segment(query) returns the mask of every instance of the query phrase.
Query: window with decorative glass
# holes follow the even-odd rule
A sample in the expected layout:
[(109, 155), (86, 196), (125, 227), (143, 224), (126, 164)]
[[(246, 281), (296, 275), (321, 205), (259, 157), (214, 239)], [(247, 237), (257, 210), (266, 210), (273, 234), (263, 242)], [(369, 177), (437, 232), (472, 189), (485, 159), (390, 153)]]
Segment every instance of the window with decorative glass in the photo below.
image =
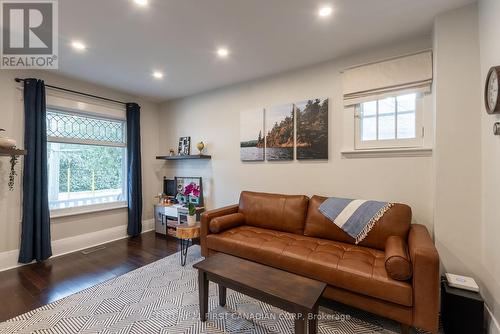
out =
[(97, 205), (102, 205), (108, 203), (125, 203), (127, 199), (126, 186), (126, 125), (124, 120), (97, 117), (88, 115), (53, 109), (47, 109), (48, 158), (49, 190), (49, 206), (51, 210)]
[(362, 149), (404, 148), (419, 147), (423, 145), (423, 137), (424, 133), (423, 128), (422, 114), (423, 104), (423, 95), (419, 93), (404, 94), (386, 97), (362, 103), (356, 106), (355, 119), (355, 149)]

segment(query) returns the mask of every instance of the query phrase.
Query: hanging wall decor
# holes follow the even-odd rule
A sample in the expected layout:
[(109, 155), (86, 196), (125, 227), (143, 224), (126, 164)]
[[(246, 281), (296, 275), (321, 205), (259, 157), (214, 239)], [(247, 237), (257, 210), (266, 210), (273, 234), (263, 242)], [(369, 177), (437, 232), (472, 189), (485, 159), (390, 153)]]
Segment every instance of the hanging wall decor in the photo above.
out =
[(264, 161), (264, 109), (256, 109), (254, 110), (249, 110), (240, 112), (240, 157), (241, 161)]
[(297, 137), (296, 142), (297, 160), (318, 159), (328, 160), (328, 145), (329, 141), (328, 134), (328, 98), (316, 98), (295, 103), (296, 120), (297, 130), (296, 135)]
[(279, 161), (294, 160), (294, 107), (292, 103), (284, 105), (267, 108), (265, 110), (266, 120), (265, 124), (266, 130), (266, 161)]

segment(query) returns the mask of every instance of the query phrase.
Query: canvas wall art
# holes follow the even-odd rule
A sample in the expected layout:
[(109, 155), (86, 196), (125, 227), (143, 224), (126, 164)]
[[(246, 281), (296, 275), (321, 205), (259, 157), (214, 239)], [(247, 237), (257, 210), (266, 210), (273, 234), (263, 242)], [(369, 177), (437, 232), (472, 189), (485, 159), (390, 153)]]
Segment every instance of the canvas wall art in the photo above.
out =
[(240, 112), (240, 157), (241, 161), (264, 161), (264, 109), (256, 109), (254, 110), (249, 110)]
[(295, 103), (296, 116), (297, 118), (296, 123), (297, 129), (296, 133), (297, 137), (296, 142), (298, 160), (317, 159), (328, 159), (328, 98), (318, 98)]
[(266, 134), (266, 148), (265, 152), (267, 161), (279, 161), (294, 160), (294, 104), (287, 104), (279, 106), (267, 108), (265, 110), (266, 120), (265, 124)]

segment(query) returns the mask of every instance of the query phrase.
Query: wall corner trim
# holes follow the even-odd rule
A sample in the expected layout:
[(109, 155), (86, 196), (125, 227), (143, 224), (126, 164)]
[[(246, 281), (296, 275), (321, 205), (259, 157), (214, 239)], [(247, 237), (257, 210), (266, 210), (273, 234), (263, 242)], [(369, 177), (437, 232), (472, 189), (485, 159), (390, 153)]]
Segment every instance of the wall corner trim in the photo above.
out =
[(485, 313), (486, 333), (491, 334), (500, 334), (500, 327), (499, 323), (495, 317), (494, 316), (492, 312), (486, 304), (485, 307)]
[[(103, 244), (122, 239), (127, 238), (127, 229), (126, 225), (122, 225), (116, 227), (66, 238), (52, 241), (53, 258), (70, 253), (97, 246)], [(19, 249), (0, 252), (0, 272), (22, 266), (23, 264), (18, 263)], [(143, 227), (143, 233), (154, 230), (154, 220), (152, 219), (142, 221)]]

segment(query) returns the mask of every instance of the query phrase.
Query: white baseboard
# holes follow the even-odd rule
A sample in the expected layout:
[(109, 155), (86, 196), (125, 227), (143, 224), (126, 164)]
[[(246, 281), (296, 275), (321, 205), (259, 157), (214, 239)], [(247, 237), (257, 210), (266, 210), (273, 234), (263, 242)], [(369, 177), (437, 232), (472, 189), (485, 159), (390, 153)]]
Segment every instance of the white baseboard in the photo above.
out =
[(485, 311), (486, 309), (485, 316), (485, 321), (487, 330), (487, 334), (500, 334), (500, 326), (497, 320), (493, 315), (493, 314), (486, 304), (485, 307)]
[[(127, 229), (126, 225), (120, 226), (67, 238), (52, 241), (52, 258), (100, 245), (106, 243), (126, 238), (127, 236)], [(19, 249), (4, 252), (0, 252), (0, 271), (3, 271), (24, 265), (25, 264), (18, 263)], [(143, 221), (143, 229), (142, 233), (148, 232), (154, 230), (154, 219), (152, 219)]]
[(14, 250), (3, 252), (0, 253), (0, 271), (2, 271), (17, 267), (22, 265), (18, 263), (19, 251), (17, 248), (16, 250)]

